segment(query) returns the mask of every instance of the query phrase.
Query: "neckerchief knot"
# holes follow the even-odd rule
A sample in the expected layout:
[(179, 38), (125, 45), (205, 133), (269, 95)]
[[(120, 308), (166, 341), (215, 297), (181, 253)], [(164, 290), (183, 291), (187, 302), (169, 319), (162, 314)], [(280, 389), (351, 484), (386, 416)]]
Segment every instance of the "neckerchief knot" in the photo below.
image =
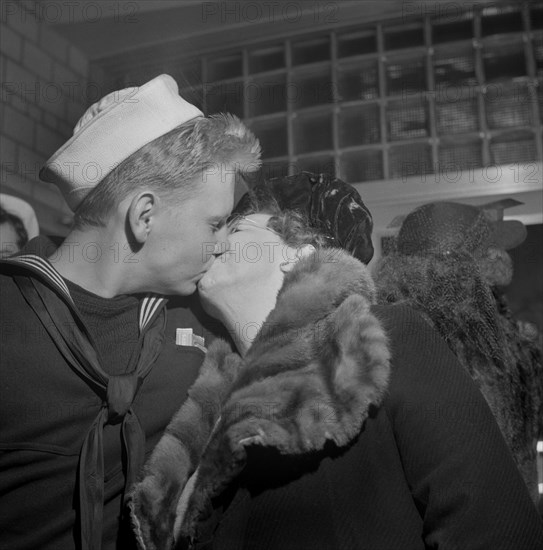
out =
[(142, 379), (135, 373), (115, 375), (110, 376), (107, 384), (106, 401), (108, 412), (108, 423), (114, 423), (120, 421), (124, 417), (131, 406), (134, 399), (141, 385)]

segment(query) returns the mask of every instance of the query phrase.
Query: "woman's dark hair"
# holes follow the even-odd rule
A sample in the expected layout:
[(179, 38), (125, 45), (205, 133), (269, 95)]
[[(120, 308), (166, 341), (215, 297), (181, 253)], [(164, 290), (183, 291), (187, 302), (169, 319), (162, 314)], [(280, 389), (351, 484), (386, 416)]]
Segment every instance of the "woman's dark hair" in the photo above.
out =
[(316, 248), (323, 248), (331, 245), (328, 237), (312, 226), (307, 216), (296, 210), (281, 209), (274, 197), (270, 196), (258, 196), (251, 194), (250, 199), (245, 205), (243, 209), (237, 213), (245, 215), (258, 214), (269, 214), (271, 217), (268, 222), (268, 227), (278, 233), (286, 244), (294, 248), (300, 247), (307, 244), (311, 244)]
[(23, 247), (28, 241), (28, 234), (24, 225), (21, 219), (17, 216), (8, 212), (0, 206), (0, 225), (6, 223), (10, 224), (16, 232), (17, 238), (17, 245), (19, 249)]

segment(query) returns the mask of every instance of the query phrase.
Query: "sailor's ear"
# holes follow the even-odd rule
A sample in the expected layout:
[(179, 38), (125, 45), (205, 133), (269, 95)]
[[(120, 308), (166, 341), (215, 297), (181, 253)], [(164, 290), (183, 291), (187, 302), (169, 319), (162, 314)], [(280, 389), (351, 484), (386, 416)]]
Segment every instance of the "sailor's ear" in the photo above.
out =
[(154, 217), (158, 213), (159, 203), (157, 195), (150, 191), (145, 191), (133, 197), (128, 208), (127, 219), (132, 235), (137, 243), (142, 244), (146, 241), (152, 230)]

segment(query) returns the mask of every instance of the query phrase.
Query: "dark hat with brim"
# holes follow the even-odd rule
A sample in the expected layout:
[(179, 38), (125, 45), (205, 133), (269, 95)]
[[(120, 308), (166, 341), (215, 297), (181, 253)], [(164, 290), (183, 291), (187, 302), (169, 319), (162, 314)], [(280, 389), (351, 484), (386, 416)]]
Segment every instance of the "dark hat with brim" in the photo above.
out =
[(482, 208), (460, 203), (442, 201), (426, 204), (419, 207), (413, 211), (404, 219), (397, 238), (397, 249), (399, 253), (404, 254), (435, 253), (440, 254), (461, 251), (471, 253), (486, 247), (493, 246), (507, 250), (515, 247), (522, 243), (526, 237), (526, 229), (522, 222), (515, 220), (491, 220)]

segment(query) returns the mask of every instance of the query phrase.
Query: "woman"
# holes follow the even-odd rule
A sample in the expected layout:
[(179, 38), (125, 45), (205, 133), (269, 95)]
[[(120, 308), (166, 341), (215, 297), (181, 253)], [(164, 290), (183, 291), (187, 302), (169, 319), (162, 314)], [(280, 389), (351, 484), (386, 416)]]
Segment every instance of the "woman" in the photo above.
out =
[(17, 252), (31, 239), (35, 237), (39, 234), (39, 228), (37, 219), (34, 210), (29, 203), (17, 197), (0, 193), (0, 259), (4, 259)]
[(177, 547), (228, 549), (399, 549), (446, 548), (537, 549), (543, 542), (543, 528), (495, 422), (479, 391), (432, 329), (410, 309), (398, 306), (373, 306), (376, 290), (365, 266), (341, 250), (320, 248), (321, 239), (290, 213), (269, 215), (262, 212), (239, 218), (231, 224), (230, 251), (217, 259), (199, 287), (204, 307), (228, 328), (239, 353), (220, 340), (210, 348), (200, 376), (146, 465), (144, 475), (131, 494), (131, 514), (138, 545), (147, 549)]
[(520, 221), (512, 220), (491, 222), (480, 208), (460, 203), (442, 201), (425, 204), (412, 211), (404, 220), (397, 237), (395, 252), (381, 258), (375, 269), (378, 286), (378, 301), (384, 303), (402, 303), (420, 311), (445, 341), (478, 386), (490, 407), (535, 503), (539, 500), (536, 449), (543, 410), (543, 371), (541, 356), (536, 340), (519, 329), (505, 300), (503, 288), (511, 283), (513, 272), (512, 259), (506, 251), (522, 243), (526, 236), (526, 229)]

